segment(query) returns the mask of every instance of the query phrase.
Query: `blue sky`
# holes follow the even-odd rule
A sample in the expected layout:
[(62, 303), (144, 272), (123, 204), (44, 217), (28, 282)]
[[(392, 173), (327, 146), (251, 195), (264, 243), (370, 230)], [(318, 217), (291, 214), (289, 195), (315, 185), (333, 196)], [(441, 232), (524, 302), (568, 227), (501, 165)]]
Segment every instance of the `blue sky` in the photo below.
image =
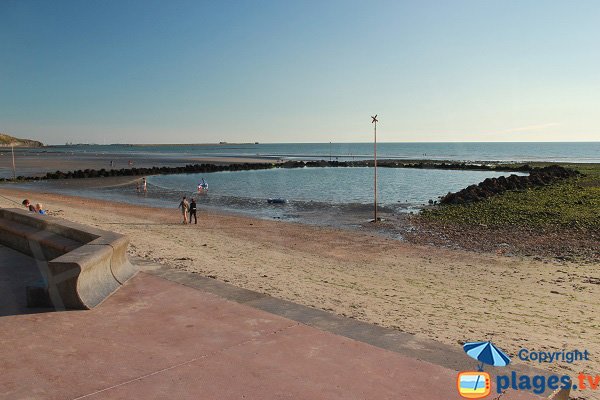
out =
[(0, 131), (53, 143), (75, 142), (190, 143), (223, 141), (298, 142), (358, 142), (371, 140), (370, 114), (380, 114), (379, 139), (383, 141), (593, 141), (600, 139), (600, 1), (484, 1), (336, 1), (151, 1), (55, 1), (1, 0), (0, 11)]

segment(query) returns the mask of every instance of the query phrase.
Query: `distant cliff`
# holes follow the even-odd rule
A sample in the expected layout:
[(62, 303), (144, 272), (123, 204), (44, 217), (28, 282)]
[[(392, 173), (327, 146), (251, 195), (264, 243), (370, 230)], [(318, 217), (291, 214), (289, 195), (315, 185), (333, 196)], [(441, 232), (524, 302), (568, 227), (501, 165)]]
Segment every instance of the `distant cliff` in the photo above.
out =
[(0, 147), (10, 147), (11, 145), (17, 147), (43, 147), (43, 143), (37, 141), (26, 139), (21, 139), (10, 136), (6, 134), (0, 133)]

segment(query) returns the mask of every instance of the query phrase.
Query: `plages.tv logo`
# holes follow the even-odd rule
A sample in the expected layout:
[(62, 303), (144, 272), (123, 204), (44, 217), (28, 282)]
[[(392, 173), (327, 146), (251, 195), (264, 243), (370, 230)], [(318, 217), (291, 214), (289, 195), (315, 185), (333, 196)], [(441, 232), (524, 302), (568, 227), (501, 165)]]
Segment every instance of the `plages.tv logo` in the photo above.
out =
[(463, 349), (468, 355), (476, 360), (480, 363), (477, 367), (477, 371), (463, 371), (458, 373), (457, 380), (457, 390), (461, 397), (471, 399), (478, 399), (486, 397), (490, 394), (492, 389), (490, 375), (483, 371), (484, 364), (495, 366), (507, 366), (510, 362), (510, 358), (489, 341), (484, 342), (471, 342), (463, 344)]

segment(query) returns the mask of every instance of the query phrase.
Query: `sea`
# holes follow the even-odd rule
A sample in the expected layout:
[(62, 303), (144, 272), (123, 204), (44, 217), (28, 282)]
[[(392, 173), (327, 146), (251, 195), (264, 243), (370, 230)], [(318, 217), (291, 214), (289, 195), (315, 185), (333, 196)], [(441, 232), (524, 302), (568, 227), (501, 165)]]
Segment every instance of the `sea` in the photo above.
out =
[[(263, 218), (335, 226), (358, 226), (371, 218), (374, 206), (374, 169), (365, 167), (341, 168), (312, 168), (280, 169), (148, 176), (148, 193), (139, 193), (133, 185), (82, 189), (57, 186), (51, 181), (28, 183), (25, 187), (136, 204), (176, 208), (182, 196), (196, 197), (200, 209), (237, 213)], [(169, 160), (223, 157), (274, 160), (350, 160), (373, 159), (373, 143), (232, 144), (224, 143), (217, 145), (94, 145), (58, 146), (26, 150), (31, 153), (63, 153), (70, 156), (96, 155), (104, 159)], [(600, 162), (600, 142), (584, 143), (379, 143), (377, 149), (379, 159), (417, 160), (425, 159), (473, 162), (519, 162), (536, 161), (582, 163)], [(398, 215), (414, 213), (436, 201), (449, 192), (454, 192), (490, 177), (507, 176), (513, 173), (479, 171), (378, 168), (377, 205), (382, 215), (391, 218)], [(209, 184), (208, 190), (197, 191), (197, 186), (203, 179)], [(276, 203), (268, 200), (277, 199)]]
[[(247, 157), (272, 159), (311, 160), (319, 159), (344, 161), (373, 158), (374, 143), (286, 143), (264, 144), (255, 143), (241, 144), (222, 143), (218, 145), (127, 145), (123, 144), (103, 145), (74, 145), (55, 146), (28, 150), (34, 152), (96, 153), (103, 154), (172, 157)], [(507, 142), (397, 143), (377, 143), (378, 157), (388, 159), (422, 159), (468, 161), (538, 161), (588, 163), (600, 163), (600, 141), (598, 142)]]

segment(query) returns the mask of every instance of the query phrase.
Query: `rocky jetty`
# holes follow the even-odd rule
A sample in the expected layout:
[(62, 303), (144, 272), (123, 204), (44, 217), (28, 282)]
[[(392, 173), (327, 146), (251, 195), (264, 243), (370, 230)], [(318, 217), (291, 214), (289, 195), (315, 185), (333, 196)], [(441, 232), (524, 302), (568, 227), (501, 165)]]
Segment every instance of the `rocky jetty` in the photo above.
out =
[(472, 185), (456, 193), (449, 193), (440, 200), (440, 204), (461, 204), (470, 203), (486, 199), (510, 190), (522, 190), (549, 185), (557, 182), (566, 179), (579, 175), (579, 172), (556, 165), (531, 169), (529, 176), (523, 176), (511, 175), (508, 177), (488, 178), (476, 185)]
[[(49, 172), (45, 175), (32, 177), (18, 176), (16, 181), (42, 180), (128, 176), (143, 176), (165, 174), (202, 173), (224, 171), (232, 171), (255, 170), (277, 168), (308, 168), (331, 167), (373, 167), (373, 160), (345, 161), (335, 161), (317, 160), (315, 161), (288, 161), (276, 163), (236, 163), (227, 165), (207, 164), (191, 164), (175, 167), (165, 167), (108, 169), (90, 169), (71, 171), (61, 171)], [(528, 165), (498, 164), (472, 164), (460, 162), (434, 161), (414, 161), (380, 160), (377, 165), (382, 168), (408, 168), (431, 169), (460, 170), (507, 171), (520, 172), (527, 172), (533, 169)], [(5, 181), (12, 181), (12, 179), (0, 178), (0, 182)]]
[(268, 169), (273, 167), (273, 164), (261, 163), (256, 164), (248, 163), (241, 164), (220, 165), (210, 164), (191, 164), (180, 167), (162, 167), (140, 168), (133, 168), (113, 169), (109, 170), (103, 169), (98, 170), (90, 169), (71, 171), (66, 172), (58, 171), (48, 173), (44, 176), (36, 179), (63, 179), (86, 178), (112, 177), (121, 176), (141, 176), (167, 174), (200, 173), (227, 171), (234, 171)]

